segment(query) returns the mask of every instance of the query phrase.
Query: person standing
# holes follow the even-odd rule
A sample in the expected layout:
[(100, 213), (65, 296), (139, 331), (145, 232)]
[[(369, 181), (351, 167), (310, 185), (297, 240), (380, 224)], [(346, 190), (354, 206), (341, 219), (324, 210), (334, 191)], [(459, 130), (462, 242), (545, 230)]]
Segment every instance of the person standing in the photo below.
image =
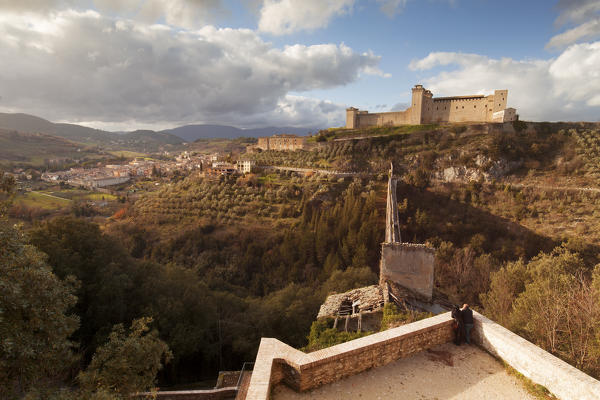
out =
[(464, 326), (462, 317), (462, 313), (456, 304), (451, 311), (451, 316), (454, 320), (454, 326), (453, 326), (455, 333), (455, 337), (454, 344), (459, 345), (464, 341)]
[(472, 311), (469, 307), (469, 305), (465, 303), (461, 309), (461, 315), (463, 320), (465, 332), (465, 339), (467, 344), (470, 344), (470, 336), (471, 328), (472, 330), (474, 324), (473, 319), (473, 315)]

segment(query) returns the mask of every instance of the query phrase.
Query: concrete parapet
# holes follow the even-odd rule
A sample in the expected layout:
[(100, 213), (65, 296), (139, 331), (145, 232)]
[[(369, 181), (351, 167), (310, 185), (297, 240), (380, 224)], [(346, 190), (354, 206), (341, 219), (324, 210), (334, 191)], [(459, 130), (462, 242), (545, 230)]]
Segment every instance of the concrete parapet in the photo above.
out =
[(267, 400), (273, 385), (282, 382), (299, 391), (304, 391), (380, 366), (449, 341), (453, 338), (452, 321), (449, 312), (440, 315), (405, 325), (307, 354), (297, 350), (275, 339), (263, 338), (260, 345), (246, 400)]
[(595, 400), (600, 399), (600, 382), (528, 341), (482, 315), (474, 311), (474, 319), (473, 340), (489, 352), (502, 359), (513, 368), (534, 382), (545, 387), (554, 395), (562, 400)]

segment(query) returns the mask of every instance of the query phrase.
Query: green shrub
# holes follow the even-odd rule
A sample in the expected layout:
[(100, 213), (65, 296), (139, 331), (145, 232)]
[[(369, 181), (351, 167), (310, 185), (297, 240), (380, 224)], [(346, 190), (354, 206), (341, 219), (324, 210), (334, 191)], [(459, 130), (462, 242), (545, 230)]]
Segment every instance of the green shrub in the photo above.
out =
[(336, 329), (338, 328), (328, 328), (329, 326), (333, 326), (333, 318), (323, 318), (313, 322), (310, 329), (310, 333), (308, 337), (308, 343), (302, 350), (306, 352), (311, 352), (326, 348), (372, 334), (373, 332), (369, 331), (365, 332), (341, 332)]
[(384, 307), (383, 312), (383, 316), (381, 324), (381, 331), (382, 331), (405, 324), (417, 321), (423, 319), (428, 318), (433, 316), (433, 314), (428, 312), (420, 312), (411, 310), (401, 311), (396, 304), (392, 303), (387, 303)]

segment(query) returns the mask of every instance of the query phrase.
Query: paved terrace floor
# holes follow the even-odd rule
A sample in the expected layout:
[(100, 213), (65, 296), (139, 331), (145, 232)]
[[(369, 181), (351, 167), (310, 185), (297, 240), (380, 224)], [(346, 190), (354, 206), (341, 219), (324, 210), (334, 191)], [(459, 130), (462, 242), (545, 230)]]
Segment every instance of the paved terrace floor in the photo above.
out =
[(304, 393), (298, 393), (282, 384), (273, 388), (272, 400), (299, 400), (366, 399), (370, 400), (417, 399), (421, 400), (446, 399), (476, 400), (491, 399), (533, 399), (515, 377), (508, 375), (502, 364), (486, 352), (475, 346), (456, 346), (450, 342), (383, 366), (367, 371)]

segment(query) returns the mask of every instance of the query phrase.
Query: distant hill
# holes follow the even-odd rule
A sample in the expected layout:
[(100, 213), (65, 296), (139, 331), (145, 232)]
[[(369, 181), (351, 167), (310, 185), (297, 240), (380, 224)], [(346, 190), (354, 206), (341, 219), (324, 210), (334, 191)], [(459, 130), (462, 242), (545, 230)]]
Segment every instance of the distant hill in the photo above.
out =
[(103, 144), (111, 141), (115, 135), (109, 132), (73, 124), (59, 123), (53, 123), (42, 118), (31, 115), (19, 113), (15, 114), (0, 113), (0, 128), (15, 130), (20, 132), (35, 133), (40, 133), (65, 138), (79, 143), (88, 144)]
[(19, 113), (0, 113), (0, 128), (27, 133), (39, 133), (67, 139), (73, 142), (85, 145), (95, 145), (111, 150), (132, 150), (142, 152), (154, 152), (166, 146), (177, 146), (184, 142), (193, 142), (200, 139), (233, 139), (241, 137), (254, 137), (269, 136), (280, 133), (287, 133), (299, 135), (304, 135), (319, 130), (314, 128), (276, 127), (271, 127), (248, 129), (242, 129), (231, 126), (221, 125), (208, 125), (202, 124), (188, 125), (160, 131), (146, 130), (138, 130), (130, 132), (110, 132), (74, 124), (54, 123), (42, 118), (27, 114)]
[(0, 129), (0, 164), (13, 162), (19, 164), (42, 165), (50, 160), (75, 159), (97, 156), (93, 151), (78, 144), (63, 138), (39, 133), (22, 133), (15, 130)]
[(319, 129), (309, 128), (281, 127), (271, 127), (248, 129), (242, 129), (231, 126), (219, 125), (206, 125), (200, 124), (198, 125), (188, 125), (161, 131), (167, 133), (177, 136), (188, 142), (193, 142), (199, 139), (218, 138), (223, 138), (232, 139), (242, 137), (252, 137), (269, 136), (281, 133), (287, 133), (299, 135), (306, 135), (310, 132), (315, 132)]
[(180, 138), (165, 132), (157, 132), (149, 130), (143, 130), (119, 134), (74, 124), (56, 123), (31, 115), (19, 113), (15, 114), (0, 113), (0, 128), (27, 133), (39, 133), (64, 138), (77, 143), (87, 145), (95, 145), (115, 150), (124, 149), (146, 152), (158, 151), (163, 145), (178, 145), (183, 142)]

